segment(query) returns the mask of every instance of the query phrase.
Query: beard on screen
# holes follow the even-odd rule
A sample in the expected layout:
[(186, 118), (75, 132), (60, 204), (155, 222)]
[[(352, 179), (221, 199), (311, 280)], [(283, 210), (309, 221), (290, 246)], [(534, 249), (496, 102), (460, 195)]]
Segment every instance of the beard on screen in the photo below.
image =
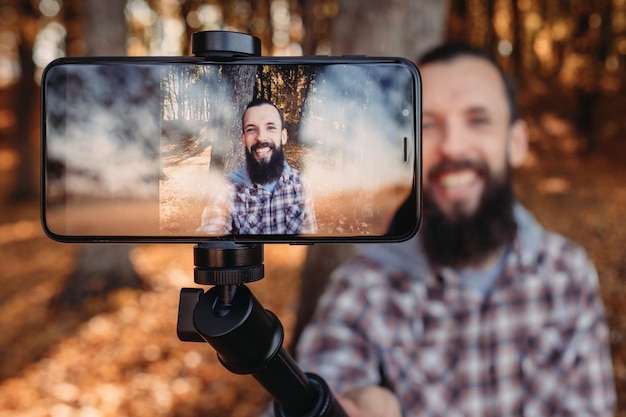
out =
[[(250, 150), (246, 149), (246, 164), (248, 174), (253, 183), (262, 184), (266, 184), (271, 183), (279, 178), (282, 174), (284, 167), (284, 154), (281, 146), (277, 147), (271, 142), (254, 144)], [(254, 151), (260, 146), (270, 147), (272, 151), (272, 155), (268, 161), (258, 161), (253, 155)]]

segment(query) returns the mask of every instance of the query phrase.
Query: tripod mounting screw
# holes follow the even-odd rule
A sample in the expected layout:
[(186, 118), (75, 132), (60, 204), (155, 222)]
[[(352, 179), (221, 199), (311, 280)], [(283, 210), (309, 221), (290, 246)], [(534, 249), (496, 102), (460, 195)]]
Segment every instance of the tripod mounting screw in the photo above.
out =
[(205, 242), (194, 246), (194, 281), (201, 285), (237, 285), (260, 280), (264, 276), (263, 253), (263, 246), (259, 244), (240, 244), (232, 242)]
[(238, 285), (259, 280), (264, 277), (264, 265), (257, 265), (238, 269), (220, 270), (207, 270), (196, 268), (194, 271), (194, 282), (201, 285)]

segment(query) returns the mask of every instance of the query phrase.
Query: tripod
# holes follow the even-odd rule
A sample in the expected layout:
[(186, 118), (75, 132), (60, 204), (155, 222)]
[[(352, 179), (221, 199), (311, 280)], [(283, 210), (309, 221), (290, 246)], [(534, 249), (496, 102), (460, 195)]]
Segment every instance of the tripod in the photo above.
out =
[[(281, 323), (275, 315), (264, 309), (245, 284), (264, 278), (263, 244), (240, 244), (232, 242), (206, 242), (197, 244), (194, 248), (194, 281), (201, 285), (214, 285), (208, 291), (198, 288), (182, 288), (180, 295), (177, 332), (180, 341), (208, 342), (217, 352), (219, 360), (226, 369), (237, 374), (251, 374), (274, 398), (274, 409), (276, 417), (348, 417), (333, 396), (324, 380), (317, 375), (303, 372), (283, 347), (284, 332)], [(195, 55), (208, 57), (249, 56), (260, 55), (260, 40), (253, 36), (232, 32), (200, 32), (193, 35), (192, 48)]]
[(303, 372), (282, 346), (284, 335), (282, 325), (274, 314), (264, 309), (244, 283), (263, 278), (263, 246), (259, 244), (248, 245), (223, 242), (198, 244), (194, 248), (194, 281), (200, 285), (215, 285), (206, 292), (200, 288), (185, 288), (181, 289), (177, 331), (179, 338), (184, 341), (208, 342), (217, 352), (220, 362), (230, 371), (237, 374), (251, 374), (275, 399), (275, 414), (279, 417), (345, 417), (345, 414), (333, 397), (326, 383), (317, 375)]

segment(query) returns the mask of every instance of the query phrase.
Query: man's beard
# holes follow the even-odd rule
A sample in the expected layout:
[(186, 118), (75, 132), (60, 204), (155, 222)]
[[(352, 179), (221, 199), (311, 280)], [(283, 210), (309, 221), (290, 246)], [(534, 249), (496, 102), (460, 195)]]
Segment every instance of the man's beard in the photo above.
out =
[[(284, 167), (284, 154), (281, 146), (277, 147), (272, 142), (265, 142), (253, 145), (249, 151), (246, 147), (246, 162), (248, 175), (253, 183), (262, 184), (267, 184), (276, 181), (282, 174)], [(252, 153), (259, 147), (270, 147), (272, 154), (268, 161), (257, 161)]]
[(486, 185), (478, 207), (474, 213), (468, 214), (459, 209), (453, 214), (446, 214), (438, 206), (426, 190), (423, 197), (423, 224), (420, 232), (425, 252), (432, 264), (442, 266), (461, 267), (465, 266), (478, 265), (485, 261), (499, 249), (512, 240), (516, 232), (516, 226), (513, 214), (513, 205), (514, 199), (508, 170), (499, 178), (495, 178), (484, 164), (481, 170), (486, 177)]

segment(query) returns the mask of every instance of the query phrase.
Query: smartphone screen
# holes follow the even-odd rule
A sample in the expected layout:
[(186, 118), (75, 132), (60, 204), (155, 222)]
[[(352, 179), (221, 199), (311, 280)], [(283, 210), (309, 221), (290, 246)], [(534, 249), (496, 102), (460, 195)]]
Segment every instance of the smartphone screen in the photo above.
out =
[(416, 234), (419, 223), (419, 73), (407, 60), (387, 58), (299, 58), (241, 58), (225, 62), (188, 58), (90, 58), (57, 60), (47, 67), (42, 78), (42, 221), (48, 236), (61, 241), (154, 242), (219, 240), (299, 243), (363, 241), (399, 241)]

